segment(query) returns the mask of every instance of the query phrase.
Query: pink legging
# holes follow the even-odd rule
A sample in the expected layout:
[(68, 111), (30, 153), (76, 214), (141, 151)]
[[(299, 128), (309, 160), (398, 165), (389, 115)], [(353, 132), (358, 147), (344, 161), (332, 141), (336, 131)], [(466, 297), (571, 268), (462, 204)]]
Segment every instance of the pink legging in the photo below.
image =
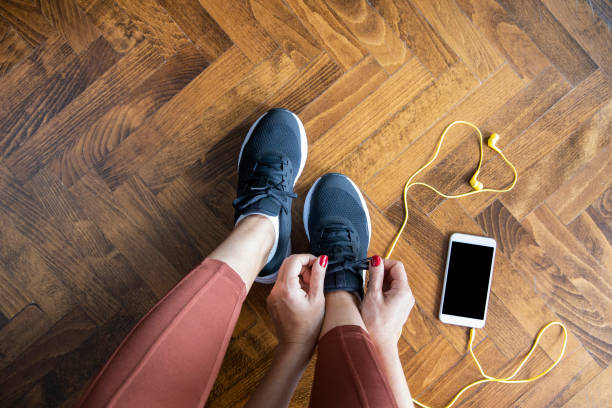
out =
[[(77, 404), (83, 407), (203, 407), (215, 381), (246, 295), (245, 285), (237, 273), (225, 263), (207, 258), (163, 298), (135, 327), (114, 353)], [(340, 326), (331, 330), (320, 340), (310, 403), (311, 407), (397, 407), (388, 383), (381, 370), (374, 347), (367, 333), (357, 326)]]

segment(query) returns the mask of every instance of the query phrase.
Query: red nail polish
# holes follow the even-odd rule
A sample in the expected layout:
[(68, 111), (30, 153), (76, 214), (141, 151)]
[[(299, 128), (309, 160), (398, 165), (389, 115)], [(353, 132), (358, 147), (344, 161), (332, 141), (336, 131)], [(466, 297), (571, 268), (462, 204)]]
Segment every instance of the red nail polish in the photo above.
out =
[(377, 255), (376, 255), (371, 258), (371, 265), (374, 267), (376, 267), (380, 265), (382, 260), (381, 261), (381, 257)]
[(322, 255), (319, 259), (319, 263), (321, 267), (325, 268), (327, 266), (328, 262), (328, 256), (326, 255)]

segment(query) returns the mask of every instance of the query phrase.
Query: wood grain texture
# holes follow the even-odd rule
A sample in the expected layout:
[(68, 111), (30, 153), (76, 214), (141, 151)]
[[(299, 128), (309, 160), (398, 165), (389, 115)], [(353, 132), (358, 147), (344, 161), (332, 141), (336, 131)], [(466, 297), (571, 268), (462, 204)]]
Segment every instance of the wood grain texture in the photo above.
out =
[(197, 0), (187, 0), (179, 3), (171, 0), (159, 0), (158, 2), (165, 8), (179, 26), (196, 45), (209, 62), (214, 61), (233, 44), (230, 39), (217, 23), (200, 4)]
[(80, 53), (86, 50), (92, 42), (96, 40), (101, 34), (88, 15), (83, 12), (74, 0), (43, 0), (41, 3), (42, 13), (53, 25), (56, 29), (66, 40), (71, 46), (75, 52)]
[(28, 55), (32, 48), (9, 24), (1, 20), (0, 21), (0, 77), (7, 73), (11, 68), (23, 58)]
[(457, 56), (423, 16), (417, 10), (411, 2), (400, 0), (376, 0), (371, 2), (397, 36), (398, 36), (405, 42), (407, 46), (431, 72), (434, 76), (438, 76), (457, 61)]
[[(329, 0), (0, 0), (0, 406), (71, 407), (129, 331), (146, 312), (226, 237), (233, 227), (237, 156), (247, 131), (258, 117), (275, 106), (291, 110), (300, 116), (309, 139), (308, 162), (294, 190), (299, 194), (292, 207), (292, 251), (310, 251), (302, 220), (306, 189), (325, 172), (338, 171), (350, 176), (363, 191), (373, 226), (368, 256), (384, 253), (403, 219), (401, 190), (408, 177), (429, 158), (442, 131), (453, 120), (471, 120), (487, 134), (500, 133), (499, 145), (517, 167), (520, 180), (511, 194), (481, 194), (460, 200), (445, 200), (422, 188), (411, 189), (408, 196), (409, 220), (392, 257), (403, 262), (416, 302), (397, 344), (401, 362), (414, 397), (433, 406), (444, 406), (459, 389), (480, 376), (467, 350), (468, 332), (464, 327), (444, 324), (438, 319), (448, 239), (454, 231), (494, 237), (498, 244), (486, 327), (476, 331), (474, 348), (487, 373), (498, 376), (511, 374), (543, 324), (557, 319), (568, 326), (567, 354), (554, 370), (536, 382), (519, 385), (485, 384), (470, 390), (457, 402), (459, 407), (588, 407), (608, 404), (612, 345), (612, 186), (609, 138), (612, 112), (610, 6), (601, 0), (443, 0)], [(245, 300), (220, 372), (206, 405), (212, 407), (244, 406), (271, 363), (276, 342), (274, 324), (265, 308), (270, 286), (255, 284)], [(478, 154), (477, 140), (470, 129), (458, 126), (449, 134), (437, 161), (418, 178), (450, 193), (467, 192)], [(536, 375), (555, 360), (561, 347), (560, 330), (548, 331), (520, 376)], [(480, 179), (487, 186), (504, 186), (512, 172), (487, 147)], [(316, 360), (315, 354), (298, 383), (289, 407), (308, 407)]]
[[(477, 88), (462, 101), (451, 109), (445, 116), (443, 120), (438, 119), (436, 123), (418, 137), (408, 146), (398, 147), (403, 151), (398, 157), (368, 180), (363, 188), (379, 208), (386, 208), (400, 198), (402, 189), (406, 181), (433, 153), (437, 141), (441, 133), (451, 120), (461, 118), (477, 122), (482, 121), (503, 106), (504, 102), (515, 96), (520, 89), (521, 80), (507, 64), (481, 86)], [(459, 127), (453, 131), (454, 135), (447, 140), (444, 147), (443, 156), (445, 151), (451, 150), (462, 144), (469, 133), (466, 129)]]
[(0, 3), (0, 16), (9, 23), (18, 31), (21, 36), (30, 46), (35, 47), (46, 41), (54, 32), (52, 24), (46, 19), (42, 12), (40, 2), (36, 1), (27, 2), (16, 0), (8, 0)]
[(519, 74), (527, 80), (534, 79), (539, 73), (550, 65), (549, 61), (533, 42), (526, 33), (521, 30), (503, 8), (494, 0), (459, 0), (457, 4), (489, 41), (503, 54), (506, 59), (516, 70)]
[(568, 224), (587, 208), (608, 187), (611, 181), (607, 175), (611, 174), (612, 170), (612, 159), (609, 148), (598, 152), (596, 156), (578, 170), (576, 175), (559, 186), (555, 192), (546, 200), (548, 206), (564, 224)]
[(555, 17), (581, 46), (597, 64), (608, 76), (612, 76), (612, 36), (608, 25), (596, 14), (593, 11), (595, 7), (592, 3), (585, 1), (558, 1), (544, 0), (543, 2)]
[(502, 64), (504, 60), (492, 44), (479, 32), (475, 28), (454, 1), (446, 0), (435, 2), (431, 2), (424, 0), (416, 0), (415, 4), (432, 25), (440, 34), (444, 40), (481, 81), (485, 80)]
[(514, 1), (504, 0), (497, 0), (512, 17), (523, 31), (528, 34), (538, 47), (565, 76), (572, 84), (576, 85), (593, 73), (597, 66), (591, 58), (542, 3), (525, 0)]

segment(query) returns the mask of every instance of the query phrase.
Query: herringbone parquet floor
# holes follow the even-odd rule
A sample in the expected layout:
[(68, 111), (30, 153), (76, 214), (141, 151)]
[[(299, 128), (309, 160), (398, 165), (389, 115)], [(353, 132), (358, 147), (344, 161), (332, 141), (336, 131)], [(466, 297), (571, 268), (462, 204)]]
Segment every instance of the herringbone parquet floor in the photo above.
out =
[[(366, 194), (375, 229), (370, 254), (383, 253), (402, 219), (401, 188), (407, 177), (429, 157), (444, 126), (456, 119), (473, 121), (486, 131), (501, 133), (500, 144), (521, 175), (513, 192), (445, 201), (419, 188), (410, 191), (411, 219), (394, 255), (405, 263), (417, 302), (400, 342), (403, 364), (413, 395), (438, 407), (479, 374), (466, 352), (467, 330), (439, 323), (437, 317), (447, 240), (452, 231), (495, 236), (499, 246), (486, 328), (478, 332), (476, 351), (489, 373), (509, 373), (526, 350), (540, 327), (550, 320), (561, 319), (570, 329), (567, 356), (555, 370), (538, 382), (520, 385), (486, 385), (467, 393), (459, 407), (612, 407), (612, 156), (610, 151), (612, 106), (612, 7), (607, 0), (174, 0), (1, 0), (0, 5), (0, 406), (70, 406), (136, 321), (218, 243), (231, 228), (237, 151), (250, 122), (271, 107), (286, 107), (300, 114), (310, 142), (309, 161), (298, 187), (293, 244), (297, 252), (307, 250), (300, 214), (305, 190), (322, 172), (341, 171), (353, 178)], [(264, 305), (269, 286), (255, 285), (244, 307), (208, 406), (241, 406), (269, 365), (275, 338)], [(439, 162), (421, 178), (449, 192), (465, 191), (478, 154), (476, 138), (464, 128), (451, 133)], [(539, 347), (525, 372), (535, 374), (551, 364), (561, 345), (557, 331)], [(512, 177), (500, 159), (488, 151), (481, 179), (488, 186), (505, 185)], [(311, 364), (298, 388), (291, 406), (306, 406), (313, 373)]]

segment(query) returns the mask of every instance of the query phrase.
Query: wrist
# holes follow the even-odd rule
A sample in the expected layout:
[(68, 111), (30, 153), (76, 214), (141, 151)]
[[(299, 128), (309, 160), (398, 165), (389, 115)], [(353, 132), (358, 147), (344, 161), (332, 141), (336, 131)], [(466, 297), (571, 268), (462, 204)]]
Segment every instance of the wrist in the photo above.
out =
[(398, 345), (398, 341), (394, 339), (390, 339), (384, 338), (386, 339), (372, 339), (373, 342), (377, 350), (381, 356), (394, 356), (399, 355)]
[(290, 359), (296, 362), (304, 363), (305, 366), (312, 356), (314, 352), (314, 344), (313, 346), (302, 343), (279, 343), (275, 350), (275, 356), (279, 359)]

